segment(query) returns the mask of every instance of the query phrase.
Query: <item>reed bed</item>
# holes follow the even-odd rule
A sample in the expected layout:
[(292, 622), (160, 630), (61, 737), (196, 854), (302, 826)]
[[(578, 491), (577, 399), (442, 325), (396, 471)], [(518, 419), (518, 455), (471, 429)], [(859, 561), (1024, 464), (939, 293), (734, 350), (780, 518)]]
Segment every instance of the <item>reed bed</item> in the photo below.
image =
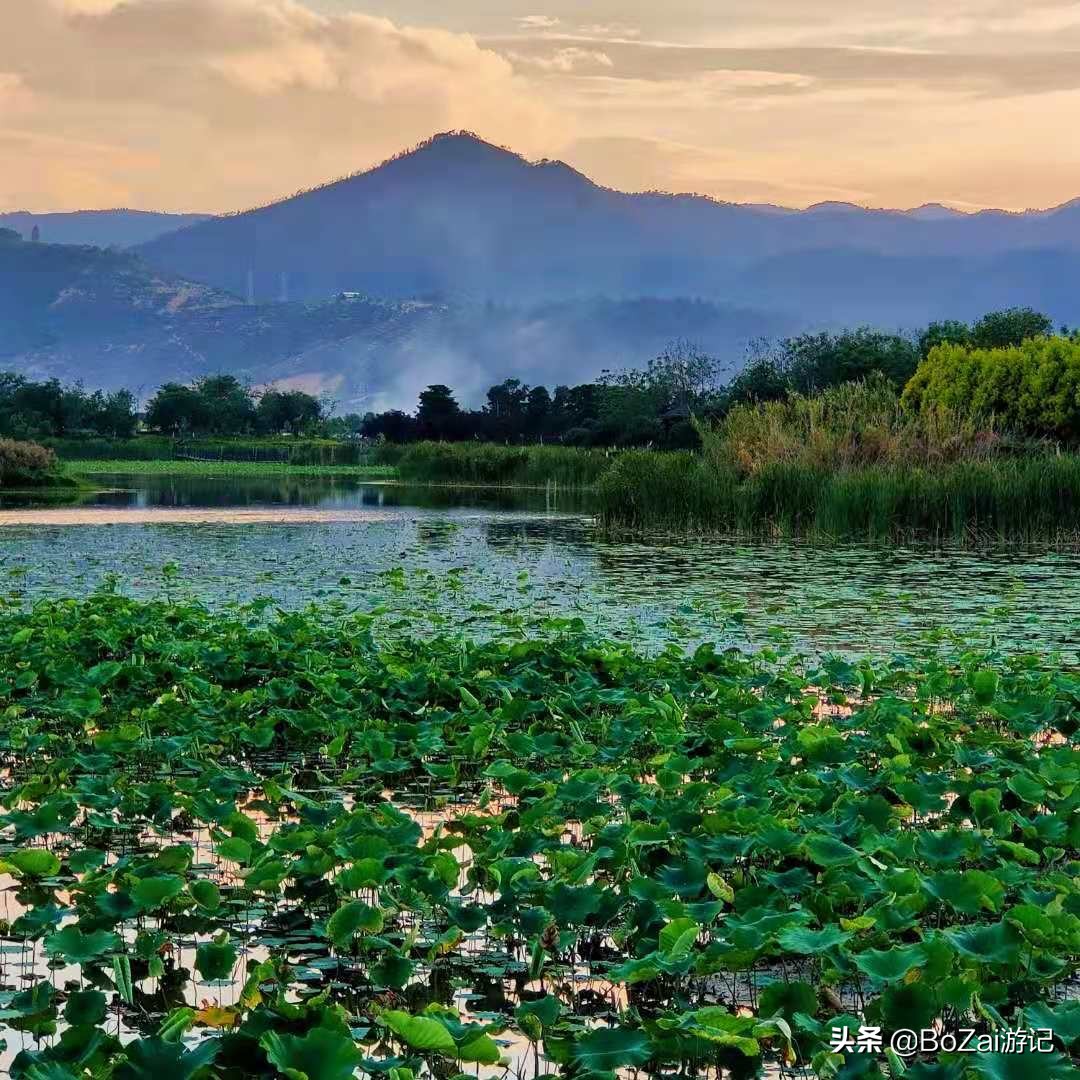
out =
[(622, 455), (599, 484), (601, 524), (616, 530), (662, 530), (878, 540), (926, 539), (968, 542), (1005, 541), (1073, 542), (1080, 539), (1080, 456), (1069, 454), (953, 462), (935, 466), (883, 465), (832, 470), (804, 463), (777, 461), (741, 478), (735, 470), (718, 468), (701, 455), (636, 452)]
[(719, 424), (698, 426), (703, 448), (699, 454), (622, 454), (600, 483), (601, 519), (608, 528), (793, 535), (877, 540), (921, 538), (954, 541), (1074, 541), (1080, 538), (1080, 457), (1044, 442), (1019, 439), (944, 410), (913, 412), (903, 409), (894, 391), (881, 380), (841, 386), (814, 396), (794, 395), (786, 401), (736, 407)]
[(539, 487), (554, 484), (569, 488), (589, 488), (595, 486), (614, 461), (614, 452), (552, 445), (509, 446), (489, 443), (463, 443), (422, 442), (406, 446), (395, 460), (400, 479), (414, 482), (492, 486)]

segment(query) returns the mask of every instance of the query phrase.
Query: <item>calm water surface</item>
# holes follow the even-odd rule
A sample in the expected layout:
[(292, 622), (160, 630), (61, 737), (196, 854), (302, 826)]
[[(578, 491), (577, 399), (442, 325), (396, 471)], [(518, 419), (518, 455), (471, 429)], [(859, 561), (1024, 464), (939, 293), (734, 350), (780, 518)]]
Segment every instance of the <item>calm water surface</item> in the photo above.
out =
[(611, 540), (597, 530), (588, 497), (558, 493), (421, 488), (346, 479), (108, 476), (55, 524), (56, 508), (17, 513), (13, 523), (0, 525), (0, 592), (24, 603), (45, 595), (83, 595), (111, 581), (133, 595), (159, 595), (165, 583), (214, 604), (269, 596), (284, 607), (332, 598), (360, 607), (387, 596), (406, 604), (411, 583), (450, 576), (456, 587), (439, 595), (445, 613), (479, 619), (474, 604), (523, 609), (528, 615), (578, 614), (612, 634), (650, 639), (720, 637), (763, 642), (783, 626), (801, 648), (891, 652), (905, 634), (939, 625), (993, 635), (1007, 647), (1058, 649), (1075, 658), (1080, 638), (1080, 557), (1076, 553), (1015, 550), (971, 551), (711, 539)]

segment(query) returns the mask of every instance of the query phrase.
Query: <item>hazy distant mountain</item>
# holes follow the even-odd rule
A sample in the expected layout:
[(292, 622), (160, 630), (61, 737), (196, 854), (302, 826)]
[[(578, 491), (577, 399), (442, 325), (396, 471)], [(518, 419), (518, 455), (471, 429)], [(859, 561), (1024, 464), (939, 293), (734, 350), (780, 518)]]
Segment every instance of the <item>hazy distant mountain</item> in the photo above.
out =
[(88, 388), (125, 386), (147, 394), (166, 380), (187, 381), (207, 372), (231, 371), (259, 385), (278, 380), (317, 393), (328, 392), (347, 410), (414, 405), (418, 391), (430, 382), (448, 382), (474, 403), (491, 384), (514, 375), (532, 383), (578, 383), (596, 377), (603, 368), (642, 364), (674, 337), (687, 334), (719, 355), (740, 358), (750, 338), (789, 331), (793, 325), (751, 310), (692, 300), (581, 300), (530, 306), (389, 301), (357, 297), (313, 303), (244, 303), (226, 292), (155, 271), (131, 253), (12, 240), (0, 236), (0, 368), (69, 381), (82, 380)]
[[(1061, 323), (1080, 324), (1080, 201), (1042, 212), (964, 214), (933, 204), (907, 211), (866, 209), (845, 203), (823, 203), (802, 212), (773, 206), (737, 206), (701, 197), (611, 192), (560, 162), (532, 163), (466, 134), (443, 135), (377, 169), (245, 214), (200, 220), (159, 236), (128, 252), (0, 240), (0, 366), (84, 380), (89, 385), (153, 388), (162, 381), (228, 369), (258, 383), (285, 379), (309, 389), (331, 391), (347, 409), (411, 405), (418, 390), (431, 381), (448, 382), (475, 402), (491, 383), (513, 375), (531, 383), (582, 382), (606, 368), (642, 365), (673, 337), (687, 337), (736, 366), (750, 338), (846, 324), (916, 329), (937, 318), (971, 319), (996, 308), (1030, 303)], [(112, 230), (153, 226), (140, 215), (59, 215)], [(178, 220), (146, 214), (162, 227)]]
[[(561, 162), (532, 162), (466, 134), (448, 134), (368, 172), (241, 214), (208, 220), (146, 243), (140, 251), (155, 266), (244, 295), (251, 284), (258, 298), (318, 299), (351, 289), (391, 299), (425, 295), (529, 303), (597, 295), (732, 298), (813, 321), (820, 316), (797, 295), (758, 291), (747, 297), (744, 282), (764, 260), (809, 252), (857, 251), (876, 256), (915, 258), (964, 258), (1002, 256), (1047, 248), (1080, 251), (1080, 203), (1028, 215), (991, 211), (967, 215), (934, 205), (908, 211), (870, 210), (849, 204), (825, 202), (802, 212), (767, 206), (740, 206), (693, 195), (627, 194), (603, 188)], [(817, 289), (828, 285), (803, 258)]]
[(19, 232), (25, 240), (30, 240), (36, 225), (43, 243), (93, 245), (103, 247), (129, 247), (147, 242), (163, 234), (208, 219), (206, 214), (171, 214), (117, 209), (109, 210), (38, 214), (26, 212), (0, 213), (0, 228), (8, 228)]

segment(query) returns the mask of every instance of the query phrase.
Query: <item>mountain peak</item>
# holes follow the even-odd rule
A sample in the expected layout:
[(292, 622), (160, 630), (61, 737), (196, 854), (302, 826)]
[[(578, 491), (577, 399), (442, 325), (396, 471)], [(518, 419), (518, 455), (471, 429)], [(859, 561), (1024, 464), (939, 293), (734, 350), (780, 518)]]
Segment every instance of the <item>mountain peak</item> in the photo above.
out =
[(511, 159), (525, 163), (524, 158), (512, 151), (485, 140), (475, 133), (467, 130), (451, 130), (434, 135), (413, 148), (392, 158), (388, 163), (415, 160), (419, 158), (435, 158), (441, 161), (460, 163), (469, 163), (503, 159)]
[(949, 220), (965, 216), (962, 212), (940, 203), (926, 203), (905, 212), (908, 217), (925, 221), (936, 221)]
[(812, 205), (806, 208), (805, 213), (810, 214), (829, 213), (854, 214), (867, 212), (867, 208), (854, 203), (843, 201), (823, 201)]

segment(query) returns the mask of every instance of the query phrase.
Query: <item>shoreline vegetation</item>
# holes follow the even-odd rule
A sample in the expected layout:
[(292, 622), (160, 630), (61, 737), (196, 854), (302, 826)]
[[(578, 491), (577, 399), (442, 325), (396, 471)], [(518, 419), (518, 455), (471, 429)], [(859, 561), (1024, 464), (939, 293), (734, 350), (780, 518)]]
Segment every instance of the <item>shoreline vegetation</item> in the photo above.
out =
[[(0, 934), (25, 956), (21, 988), (4, 996), (5, 1023), (28, 1034), (11, 1066), (12, 1077), (109, 1076), (283, 1075), (337, 1080), (363, 1071), (392, 1077), (532, 1075), (530, 1061), (565, 1075), (845, 1075), (835, 1036), (869, 1023), (881, 1029), (973, 1030), (988, 1049), (970, 1056), (972, 1079), (1069, 1076), (1079, 1011), (1074, 995), (1079, 947), (1076, 673), (1052, 656), (1005, 657), (984, 643), (929, 636), (888, 659), (798, 659), (772, 647), (755, 654), (713, 645), (647, 651), (591, 633), (576, 618), (505, 626), (481, 640), (447, 626), (430, 634), (375, 613), (281, 612), (266, 603), (217, 612), (178, 598), (143, 602), (108, 593), (0, 609), (0, 646), (10, 666), (0, 681), (1, 747), (11, 763), (2, 869), (17, 880), (18, 913)], [(1044, 1052), (1006, 1058), (993, 1052), (995, 1030), (1049, 1029)], [(959, 1076), (952, 1054), (927, 1047), (907, 1065), (919, 1077)], [(60, 966), (78, 966), (80, 979), (56, 986)]]
[[(207, 377), (188, 389), (169, 384), (153, 400), (158, 433), (113, 440), (95, 437), (47, 439), (72, 478), (110, 471), (187, 475), (341, 475), (436, 486), (555, 489), (594, 492), (600, 525), (611, 532), (771, 535), (878, 541), (1080, 543), (1080, 332), (1053, 333), (1047, 318), (1027, 309), (1010, 309), (968, 324), (934, 323), (916, 339), (862, 329), (797, 337), (760, 350), (735, 377), (719, 385), (718, 364), (685, 341), (669, 349), (641, 372), (609, 373), (586, 394), (597, 418), (589, 440), (616, 429), (626, 437), (615, 443), (515, 442), (466, 435), (470, 429), (536, 435), (542, 400), (515, 379), (490, 389), (484, 409), (464, 413), (447, 386), (429, 387), (408, 430), (429, 438), (328, 438), (328, 429), (304, 435), (298, 418), (290, 435), (268, 434), (299, 400), (256, 397), (230, 376)], [(101, 426), (123, 403), (79, 391), (71, 400)], [(10, 402), (48, 400), (63, 387), (14, 382)], [(166, 414), (176, 423), (209, 425), (198, 438), (163, 434)], [(312, 406), (311, 424), (330, 422)]]
[(284, 476), (297, 477), (341, 477), (387, 481), (397, 479), (397, 470), (391, 465), (306, 464), (272, 461), (239, 461), (219, 460), (93, 458), (68, 460), (63, 463), (68, 473), (77, 477), (90, 477), (100, 475), (150, 475), (204, 477)]

